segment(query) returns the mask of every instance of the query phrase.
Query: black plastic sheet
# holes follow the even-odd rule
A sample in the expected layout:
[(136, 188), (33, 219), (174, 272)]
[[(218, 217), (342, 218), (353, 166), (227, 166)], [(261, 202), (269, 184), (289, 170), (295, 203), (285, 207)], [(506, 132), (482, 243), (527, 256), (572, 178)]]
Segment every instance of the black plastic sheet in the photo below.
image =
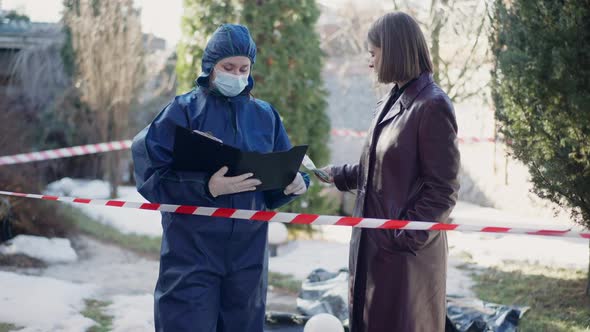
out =
[(267, 312), (266, 317), (266, 322), (264, 332), (303, 332), (304, 327), (305, 323), (312, 317), (307, 316), (289, 313), (277, 312)]
[[(300, 293), (297, 299), (297, 307), (300, 314), (267, 313), (265, 331), (288, 332), (302, 332), (305, 324), (309, 318), (320, 313), (328, 313), (337, 317), (343, 324), (345, 331), (348, 331), (348, 270), (343, 269), (334, 273), (321, 269), (317, 269), (312, 272), (303, 283)], [(472, 298), (466, 298), (449, 295), (447, 299), (447, 321), (445, 332), (518, 332), (518, 323), (529, 308), (502, 305), (485, 302), (481, 300)]]
[(480, 299), (456, 297), (449, 295), (447, 298), (447, 320), (451, 322), (452, 326), (447, 325), (447, 332), (517, 332), (519, 322), (529, 308), (523, 307), (508, 306), (485, 302)]
[(297, 308), (303, 315), (312, 316), (322, 313), (327, 313), (336, 317), (342, 322), (344, 326), (348, 326), (348, 280), (349, 274), (347, 269), (342, 269), (335, 273), (328, 272), (322, 269), (319, 269), (312, 272), (303, 283), (297, 301)]

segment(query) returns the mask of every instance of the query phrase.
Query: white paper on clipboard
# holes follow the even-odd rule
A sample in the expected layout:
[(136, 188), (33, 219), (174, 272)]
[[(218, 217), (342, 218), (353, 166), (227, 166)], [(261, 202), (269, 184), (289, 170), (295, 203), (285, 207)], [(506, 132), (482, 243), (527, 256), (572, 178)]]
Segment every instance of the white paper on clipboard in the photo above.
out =
[(203, 132), (195, 129), (193, 132), (208, 138), (211, 139), (220, 143), (222, 143), (224, 142), (220, 139), (209, 133)]
[(330, 183), (330, 176), (324, 171), (317, 168), (314, 163), (308, 155), (305, 155), (302, 162), (303, 166), (310, 171), (311, 171), (323, 181), (327, 183)]

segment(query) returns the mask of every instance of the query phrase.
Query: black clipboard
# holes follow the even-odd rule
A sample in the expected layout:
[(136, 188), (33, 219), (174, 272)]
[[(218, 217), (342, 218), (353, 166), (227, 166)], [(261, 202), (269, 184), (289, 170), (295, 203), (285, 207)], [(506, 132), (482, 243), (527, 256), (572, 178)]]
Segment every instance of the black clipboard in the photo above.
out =
[(262, 183), (255, 191), (263, 191), (277, 189), (283, 189), (293, 181), (298, 171), (307, 150), (307, 145), (296, 146), (287, 151), (266, 153), (246, 152), (180, 126), (177, 126), (175, 132), (172, 169), (179, 171), (187, 171), (204, 172), (212, 174), (225, 165), (229, 168), (227, 176), (235, 176), (247, 173), (254, 173), (253, 178), (259, 179)]

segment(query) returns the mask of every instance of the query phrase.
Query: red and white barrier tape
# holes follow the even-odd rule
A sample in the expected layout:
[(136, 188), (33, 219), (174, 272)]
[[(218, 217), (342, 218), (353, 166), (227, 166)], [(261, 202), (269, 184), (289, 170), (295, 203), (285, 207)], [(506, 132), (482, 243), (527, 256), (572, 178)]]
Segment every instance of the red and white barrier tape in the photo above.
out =
[(267, 222), (272, 221), (286, 223), (322, 225), (333, 225), (366, 228), (419, 230), (448, 231), (478, 232), (487, 233), (520, 234), (590, 239), (590, 232), (576, 232), (569, 229), (557, 229), (523, 228), (499, 226), (485, 226), (415, 221), (393, 220), (370, 218), (346, 217), (309, 214), (301, 214), (266, 211), (244, 210), (228, 208), (215, 208), (194, 206), (132, 202), (116, 200), (105, 200), (54, 196), (0, 191), (0, 195), (32, 198), (53, 201), (58, 201), (93, 205), (159, 211), (215, 217), (233, 218)]
[(16, 164), (55, 159), (92, 154), (104, 152), (128, 149), (131, 147), (132, 140), (124, 140), (122, 141), (116, 141), (103, 143), (78, 146), (35, 152), (5, 156), (0, 156), (0, 165)]
[[(368, 135), (366, 131), (359, 131), (348, 129), (332, 129), (332, 136), (343, 137), (364, 138)], [(496, 139), (490, 137), (486, 138), (476, 137), (458, 137), (458, 142), (464, 144), (483, 143), (490, 142), (492, 143), (496, 141)]]
[(342, 137), (348, 137), (363, 138), (367, 136), (367, 132), (365, 131), (359, 131), (348, 129), (332, 129), (331, 133), (332, 133), (333, 136)]
[(458, 137), (459, 144), (460, 143), (468, 144), (479, 143), (493, 143), (497, 141), (493, 138), (488, 138), (470, 137)]
[[(120, 141), (116, 141), (103, 143), (83, 145), (50, 150), (12, 155), (4, 156), (0, 156), (0, 166), (5, 165), (16, 164), (55, 159), (77, 156), (127, 149), (131, 147), (132, 140), (124, 140)], [(346, 137), (363, 138), (367, 136), (367, 132), (347, 129), (332, 129), (332, 135), (340, 137)], [(494, 138), (462, 137), (458, 137), (459, 143), (474, 143), (495, 142)]]

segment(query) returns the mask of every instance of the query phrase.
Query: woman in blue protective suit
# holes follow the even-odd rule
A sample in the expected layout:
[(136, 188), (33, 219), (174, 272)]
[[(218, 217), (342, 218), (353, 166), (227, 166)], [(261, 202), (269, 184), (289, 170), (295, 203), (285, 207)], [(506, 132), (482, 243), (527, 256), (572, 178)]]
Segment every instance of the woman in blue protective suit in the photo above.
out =
[[(132, 149), (138, 191), (150, 202), (257, 210), (274, 209), (289, 202), (307, 190), (309, 179), (305, 173), (299, 173), (287, 188), (273, 191), (254, 191), (260, 181), (248, 174), (232, 177), (225, 176), (227, 168), (222, 168), (213, 175), (197, 172), (176, 171), (171, 169), (175, 127), (179, 126), (212, 134), (225, 143), (245, 151), (268, 152), (288, 150), (291, 146), (288, 137), (278, 114), (269, 103), (253, 98), (250, 94), (254, 86), (251, 69), (256, 57), (256, 46), (245, 26), (225, 24), (218, 28), (207, 44), (202, 61), (202, 71), (193, 90), (177, 97), (143, 130), (134, 139)], [(225, 218), (177, 214), (164, 212), (162, 216), (163, 235), (162, 239), (159, 278), (156, 285), (154, 310), (156, 331), (175, 332), (228, 332), (263, 332), (267, 283), (267, 223)]]

